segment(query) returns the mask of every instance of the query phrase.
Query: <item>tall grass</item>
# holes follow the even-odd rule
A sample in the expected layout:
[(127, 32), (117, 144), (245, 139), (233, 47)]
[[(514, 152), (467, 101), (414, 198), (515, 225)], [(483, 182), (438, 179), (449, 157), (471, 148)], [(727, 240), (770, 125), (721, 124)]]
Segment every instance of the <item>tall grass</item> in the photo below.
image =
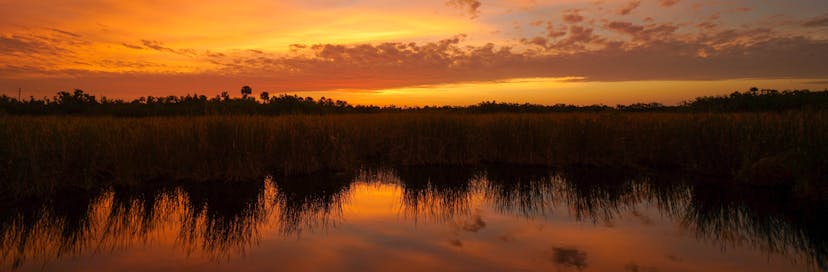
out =
[(474, 165), (484, 163), (520, 164), (549, 166), (580, 165), (650, 168), (673, 168), (753, 182), (775, 184), (782, 183), (808, 187), (822, 186), (828, 163), (828, 112), (802, 112), (780, 113), (708, 114), (673, 113), (580, 113), (558, 114), (393, 114), (316, 116), (304, 115), (271, 117), (255, 116), (158, 117), (146, 118), (82, 117), (32, 117), (0, 116), (0, 179), (5, 189), (38, 191), (67, 186), (92, 187), (110, 183), (126, 184), (160, 180), (238, 180), (258, 178), (271, 174), (290, 175), (326, 170), (349, 170), (364, 164), (413, 165)]

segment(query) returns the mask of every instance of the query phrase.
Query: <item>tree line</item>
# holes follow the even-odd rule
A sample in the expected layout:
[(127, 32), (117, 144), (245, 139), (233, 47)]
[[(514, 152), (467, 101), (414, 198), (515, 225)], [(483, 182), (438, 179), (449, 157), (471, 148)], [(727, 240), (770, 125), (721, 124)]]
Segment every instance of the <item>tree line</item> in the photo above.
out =
[(267, 92), (261, 92), (256, 99), (250, 86), (245, 86), (241, 88), (241, 97), (231, 97), (227, 91), (209, 99), (206, 95), (190, 94), (192, 95), (157, 97), (149, 96), (127, 101), (119, 99), (98, 98), (79, 89), (72, 92), (61, 91), (51, 98), (37, 99), (33, 97), (19, 100), (5, 95), (0, 95), (0, 114), (19, 115), (103, 115), (139, 117), (143, 116), (238, 115), (323, 114), (358, 113), (418, 112), (491, 113), (541, 113), (564, 112), (742, 112), (779, 111), (807, 109), (823, 110), (828, 108), (828, 91), (792, 90), (781, 91), (765, 89), (752, 88), (744, 92), (735, 92), (729, 95), (701, 97), (673, 106), (664, 105), (659, 103), (640, 103), (613, 106), (601, 105), (578, 106), (569, 104), (544, 105), (527, 103), (507, 103), (492, 101), (487, 101), (468, 106), (439, 106), (407, 107), (364, 105), (353, 105), (345, 101), (322, 97), (318, 99), (284, 94), (272, 96)]

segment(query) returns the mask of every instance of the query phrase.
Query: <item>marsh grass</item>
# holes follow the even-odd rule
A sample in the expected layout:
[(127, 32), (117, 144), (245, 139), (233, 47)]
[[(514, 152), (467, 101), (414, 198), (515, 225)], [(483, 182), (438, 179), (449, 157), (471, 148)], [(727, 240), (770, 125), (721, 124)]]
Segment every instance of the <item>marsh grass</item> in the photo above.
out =
[(510, 164), (552, 166), (581, 165), (644, 168), (671, 168), (768, 185), (791, 185), (806, 192), (816, 187), (822, 188), (828, 166), (828, 113), (817, 111), (797, 111), (784, 113), (701, 114), (697, 113), (579, 113), (544, 114), (437, 114), (415, 113), (359, 115), (227, 116), (127, 118), (103, 117), (34, 117), (0, 116), (0, 177), (7, 194), (48, 191), (61, 187), (92, 187), (116, 184), (146, 183), (158, 180), (171, 181), (239, 180), (258, 179), (268, 175), (294, 175), (329, 170), (350, 170), (365, 164), (466, 166), (484, 164)]

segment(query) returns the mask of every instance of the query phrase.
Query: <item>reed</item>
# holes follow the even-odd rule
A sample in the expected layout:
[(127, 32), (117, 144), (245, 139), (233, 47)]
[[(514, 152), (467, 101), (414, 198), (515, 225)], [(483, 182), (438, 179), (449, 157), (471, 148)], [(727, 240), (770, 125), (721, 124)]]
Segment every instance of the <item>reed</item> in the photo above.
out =
[(293, 175), (320, 171), (356, 169), (366, 164), (405, 165), (474, 165), (492, 163), (549, 166), (584, 165), (647, 168), (673, 168), (765, 185), (794, 185), (805, 188), (823, 187), (828, 164), (828, 113), (820, 111), (795, 111), (782, 113), (567, 113), (545, 114), (445, 114), (411, 113), (351, 115), (223, 116), (126, 118), (108, 117), (55, 117), (0, 116), (0, 187), (10, 192), (51, 190), (60, 187), (89, 187), (157, 181), (242, 180), (274, 175)]

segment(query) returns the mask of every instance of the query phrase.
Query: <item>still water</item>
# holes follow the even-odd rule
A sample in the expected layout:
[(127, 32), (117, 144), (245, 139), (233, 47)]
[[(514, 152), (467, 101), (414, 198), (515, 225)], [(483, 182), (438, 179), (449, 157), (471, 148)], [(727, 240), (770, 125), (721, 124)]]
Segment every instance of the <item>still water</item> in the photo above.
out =
[(643, 174), (611, 169), (554, 170), (530, 168), (489, 167), (484, 169), (448, 168), (402, 168), (284, 178), (269, 178), (262, 182), (234, 183), (208, 183), (107, 188), (96, 191), (69, 191), (49, 197), (21, 201), (1, 210), (0, 229), (1, 270), (46, 271), (265, 271), (276, 270), (299, 271), (631, 271), (808, 271), (825, 269), (828, 246), (825, 203), (792, 199), (778, 190), (731, 186), (671, 174)]

